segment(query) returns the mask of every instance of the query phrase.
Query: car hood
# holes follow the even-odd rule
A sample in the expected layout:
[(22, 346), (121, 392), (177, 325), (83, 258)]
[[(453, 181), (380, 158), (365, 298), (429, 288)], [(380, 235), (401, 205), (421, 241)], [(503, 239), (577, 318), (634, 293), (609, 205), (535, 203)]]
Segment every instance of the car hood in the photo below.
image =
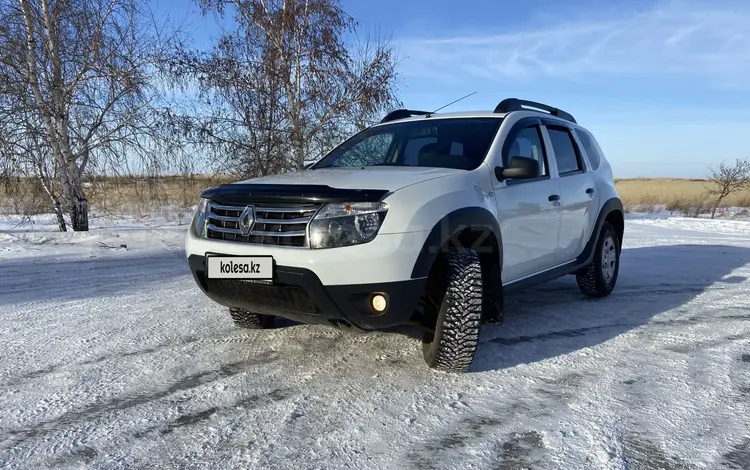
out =
[(456, 174), (465, 171), (445, 168), (411, 167), (368, 167), (366, 168), (330, 168), (310, 170), (304, 170), (256, 178), (237, 182), (236, 184), (257, 184), (302, 185), (321, 185), (344, 189), (377, 189), (393, 191), (424, 181)]

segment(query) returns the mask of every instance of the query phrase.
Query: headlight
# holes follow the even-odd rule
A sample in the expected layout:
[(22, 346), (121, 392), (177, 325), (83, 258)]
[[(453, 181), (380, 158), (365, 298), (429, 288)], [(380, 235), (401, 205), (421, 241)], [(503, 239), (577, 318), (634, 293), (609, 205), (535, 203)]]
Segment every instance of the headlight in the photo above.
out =
[(336, 247), (366, 243), (374, 239), (385, 217), (389, 205), (383, 202), (376, 203), (335, 203), (324, 206), (316, 215), (310, 225), (310, 247), (314, 249)]
[(202, 238), (205, 236), (206, 228), (206, 215), (208, 204), (208, 199), (201, 198), (193, 218), (192, 228), (193, 232), (197, 237)]

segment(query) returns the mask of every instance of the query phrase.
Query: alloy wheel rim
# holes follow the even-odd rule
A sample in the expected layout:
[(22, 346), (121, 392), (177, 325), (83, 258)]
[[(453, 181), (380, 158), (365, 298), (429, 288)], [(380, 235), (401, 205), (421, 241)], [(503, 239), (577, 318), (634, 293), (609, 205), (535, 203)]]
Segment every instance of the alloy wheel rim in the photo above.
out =
[(602, 252), (602, 272), (605, 282), (609, 283), (613, 279), (617, 262), (617, 258), (616, 247), (613, 239), (611, 236), (607, 236), (603, 243)]

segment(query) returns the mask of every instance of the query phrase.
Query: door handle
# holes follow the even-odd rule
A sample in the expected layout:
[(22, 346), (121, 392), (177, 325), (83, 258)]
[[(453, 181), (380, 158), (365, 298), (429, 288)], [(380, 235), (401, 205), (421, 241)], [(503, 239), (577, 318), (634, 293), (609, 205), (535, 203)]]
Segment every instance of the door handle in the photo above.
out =
[(556, 194), (555, 194), (548, 196), (548, 200), (551, 202), (558, 201), (560, 200), (560, 195)]
[(594, 193), (595, 192), (594, 188), (587, 188), (586, 191), (586, 193), (590, 195)]

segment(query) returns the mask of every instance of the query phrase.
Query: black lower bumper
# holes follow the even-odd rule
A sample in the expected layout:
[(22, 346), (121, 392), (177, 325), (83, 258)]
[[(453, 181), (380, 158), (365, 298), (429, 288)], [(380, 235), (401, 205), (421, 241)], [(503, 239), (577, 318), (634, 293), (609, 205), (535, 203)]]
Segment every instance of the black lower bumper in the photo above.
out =
[[(225, 279), (208, 279), (205, 264), (205, 257), (198, 255), (189, 255), (188, 262), (193, 276), (203, 292), (210, 298), (221, 305), (243, 309), (263, 314), (279, 316), (296, 322), (327, 324), (338, 326), (350, 326), (363, 330), (375, 330), (408, 323), (412, 317), (426, 280), (420, 279), (374, 284), (324, 286), (315, 273), (307, 269), (275, 265), (273, 283)], [(387, 299), (387, 308), (382, 313), (372, 309), (371, 302), (373, 294), (381, 294)]]

